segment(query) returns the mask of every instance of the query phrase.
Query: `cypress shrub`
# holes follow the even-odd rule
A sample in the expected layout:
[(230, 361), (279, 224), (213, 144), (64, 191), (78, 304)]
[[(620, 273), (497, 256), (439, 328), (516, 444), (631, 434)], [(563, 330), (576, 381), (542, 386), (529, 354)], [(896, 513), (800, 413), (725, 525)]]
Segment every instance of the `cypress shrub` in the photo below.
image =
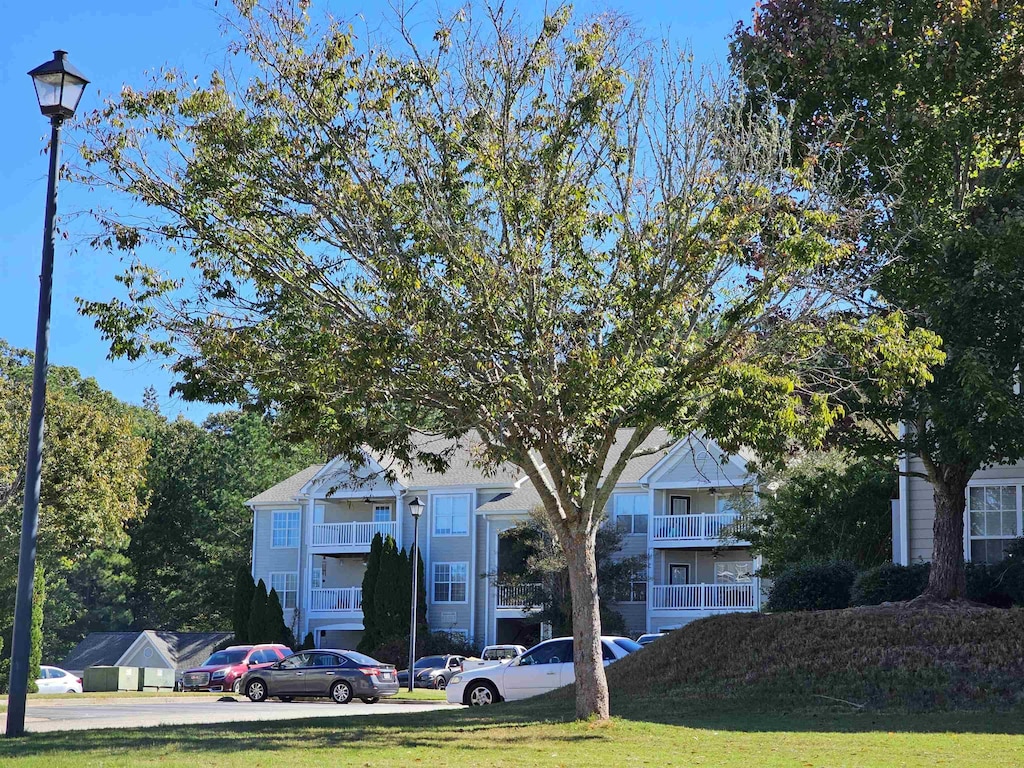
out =
[(261, 578), (254, 589), (250, 607), (247, 629), (247, 642), (254, 643), (266, 642), (264, 635), (267, 625), (268, 597), (265, 583)]
[(233, 613), (232, 617), (235, 643), (247, 643), (249, 638), (248, 633), (249, 616), (254, 592), (256, 587), (248, 567), (242, 564), (236, 574), (235, 589), (233, 603)]

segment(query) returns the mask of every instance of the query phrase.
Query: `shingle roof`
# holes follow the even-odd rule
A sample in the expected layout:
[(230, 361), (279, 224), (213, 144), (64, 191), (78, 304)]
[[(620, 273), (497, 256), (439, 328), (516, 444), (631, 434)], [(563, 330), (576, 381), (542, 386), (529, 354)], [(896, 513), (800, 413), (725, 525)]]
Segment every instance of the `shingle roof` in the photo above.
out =
[(495, 512), (511, 512), (530, 511), (541, 504), (540, 497), (532, 483), (527, 482), (513, 492), (502, 492), (492, 497), (478, 506), (478, 511), (490, 513)]
[(198, 666), (210, 656), (216, 647), (231, 639), (234, 635), (230, 632), (197, 633), (192, 632), (146, 631), (150, 640), (170, 659), (174, 662), (177, 669), (183, 669)]
[(315, 464), (306, 468), (248, 500), (246, 504), (283, 503), (290, 503), (296, 500), (296, 496), (303, 486), (319, 472), (325, 465), (321, 464)]
[(63, 669), (79, 671), (91, 666), (106, 666), (115, 664), (141, 633), (135, 631), (130, 632), (93, 632), (86, 636), (69, 654), (61, 663)]

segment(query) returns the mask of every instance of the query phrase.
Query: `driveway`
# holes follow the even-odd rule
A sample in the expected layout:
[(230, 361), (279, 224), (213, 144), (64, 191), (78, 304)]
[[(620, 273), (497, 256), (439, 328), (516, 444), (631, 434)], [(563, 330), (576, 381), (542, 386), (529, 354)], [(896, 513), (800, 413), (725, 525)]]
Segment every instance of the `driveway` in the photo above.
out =
[[(381, 702), (371, 705), (358, 702), (340, 706), (328, 701), (276, 702), (254, 703), (240, 697), (235, 701), (223, 702), (214, 697), (188, 697), (150, 699), (65, 699), (49, 701), (34, 700), (29, 702), (26, 713), (26, 731), (39, 732), (156, 726), (280, 720), (320, 717), (396, 714), (455, 708), (460, 708), (442, 701)], [(6, 728), (6, 713), (0, 715), (0, 734)]]

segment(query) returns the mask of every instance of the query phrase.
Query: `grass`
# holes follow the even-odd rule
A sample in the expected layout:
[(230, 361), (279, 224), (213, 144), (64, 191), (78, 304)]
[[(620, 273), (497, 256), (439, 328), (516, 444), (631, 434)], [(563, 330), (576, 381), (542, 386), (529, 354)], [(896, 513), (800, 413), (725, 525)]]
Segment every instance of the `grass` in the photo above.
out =
[(498, 767), (513, 766), (646, 766), (681, 765), (734, 767), (767, 766), (945, 766), (994, 768), (1019, 764), (1024, 728), (1020, 711), (925, 714), (903, 713), (762, 713), (688, 711), (664, 701), (655, 711), (644, 703), (615, 705), (615, 717), (608, 723), (571, 722), (568, 702), (549, 698), (479, 709), (331, 719), (42, 734), (17, 740), (0, 740), (0, 764), (62, 768), (82, 765), (192, 767), (198, 764), (230, 767), (324, 765), (374, 767), (405, 765)]

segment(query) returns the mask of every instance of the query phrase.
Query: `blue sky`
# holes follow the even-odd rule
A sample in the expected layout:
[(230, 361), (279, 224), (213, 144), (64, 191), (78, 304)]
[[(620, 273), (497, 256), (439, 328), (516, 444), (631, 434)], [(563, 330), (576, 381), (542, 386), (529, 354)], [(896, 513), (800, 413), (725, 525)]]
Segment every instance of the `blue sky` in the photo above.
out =
[[(105, 96), (117, 93), (123, 83), (144, 85), (146, 71), (169, 64), (203, 76), (224, 60), (227, 41), (220, 33), (219, 15), (230, 0), (184, 0), (52, 0), (48, 3), (12, 3), (4, 9), (5, 26), (0, 64), (0, 103), (4, 117), (0, 124), (0, 245), (0, 337), (17, 347), (32, 348), (34, 341), (47, 163), (42, 151), (49, 126), (39, 113), (27, 71), (51, 58), (53, 48), (69, 50), (69, 59), (92, 81), (80, 109), (98, 107)], [(146, 385), (156, 386), (164, 413), (181, 413), (198, 420), (216, 408), (169, 397), (172, 378), (159, 362), (132, 363), (106, 360), (107, 347), (89, 318), (78, 315), (74, 298), (107, 299), (118, 293), (114, 278), (122, 264), (105, 252), (93, 251), (74, 237), (75, 249), (65, 240), (57, 245), (50, 352), (51, 363), (74, 366), (126, 401), (139, 403)], [(653, 0), (649, 2), (581, 2), (575, 4), (580, 12), (613, 8), (626, 12), (657, 36), (663, 33), (690, 43), (698, 60), (725, 62), (727, 36), (738, 21), (750, 19), (752, 0)], [(386, 13), (389, 5), (381, 1), (317, 3), (328, 7), (337, 16), (350, 17), (360, 12), (369, 21)], [(60, 211), (85, 211), (94, 200), (87, 191), (65, 184), (60, 191)], [(540, 11), (545, 4), (533, 0), (519, 4), (525, 12)]]

